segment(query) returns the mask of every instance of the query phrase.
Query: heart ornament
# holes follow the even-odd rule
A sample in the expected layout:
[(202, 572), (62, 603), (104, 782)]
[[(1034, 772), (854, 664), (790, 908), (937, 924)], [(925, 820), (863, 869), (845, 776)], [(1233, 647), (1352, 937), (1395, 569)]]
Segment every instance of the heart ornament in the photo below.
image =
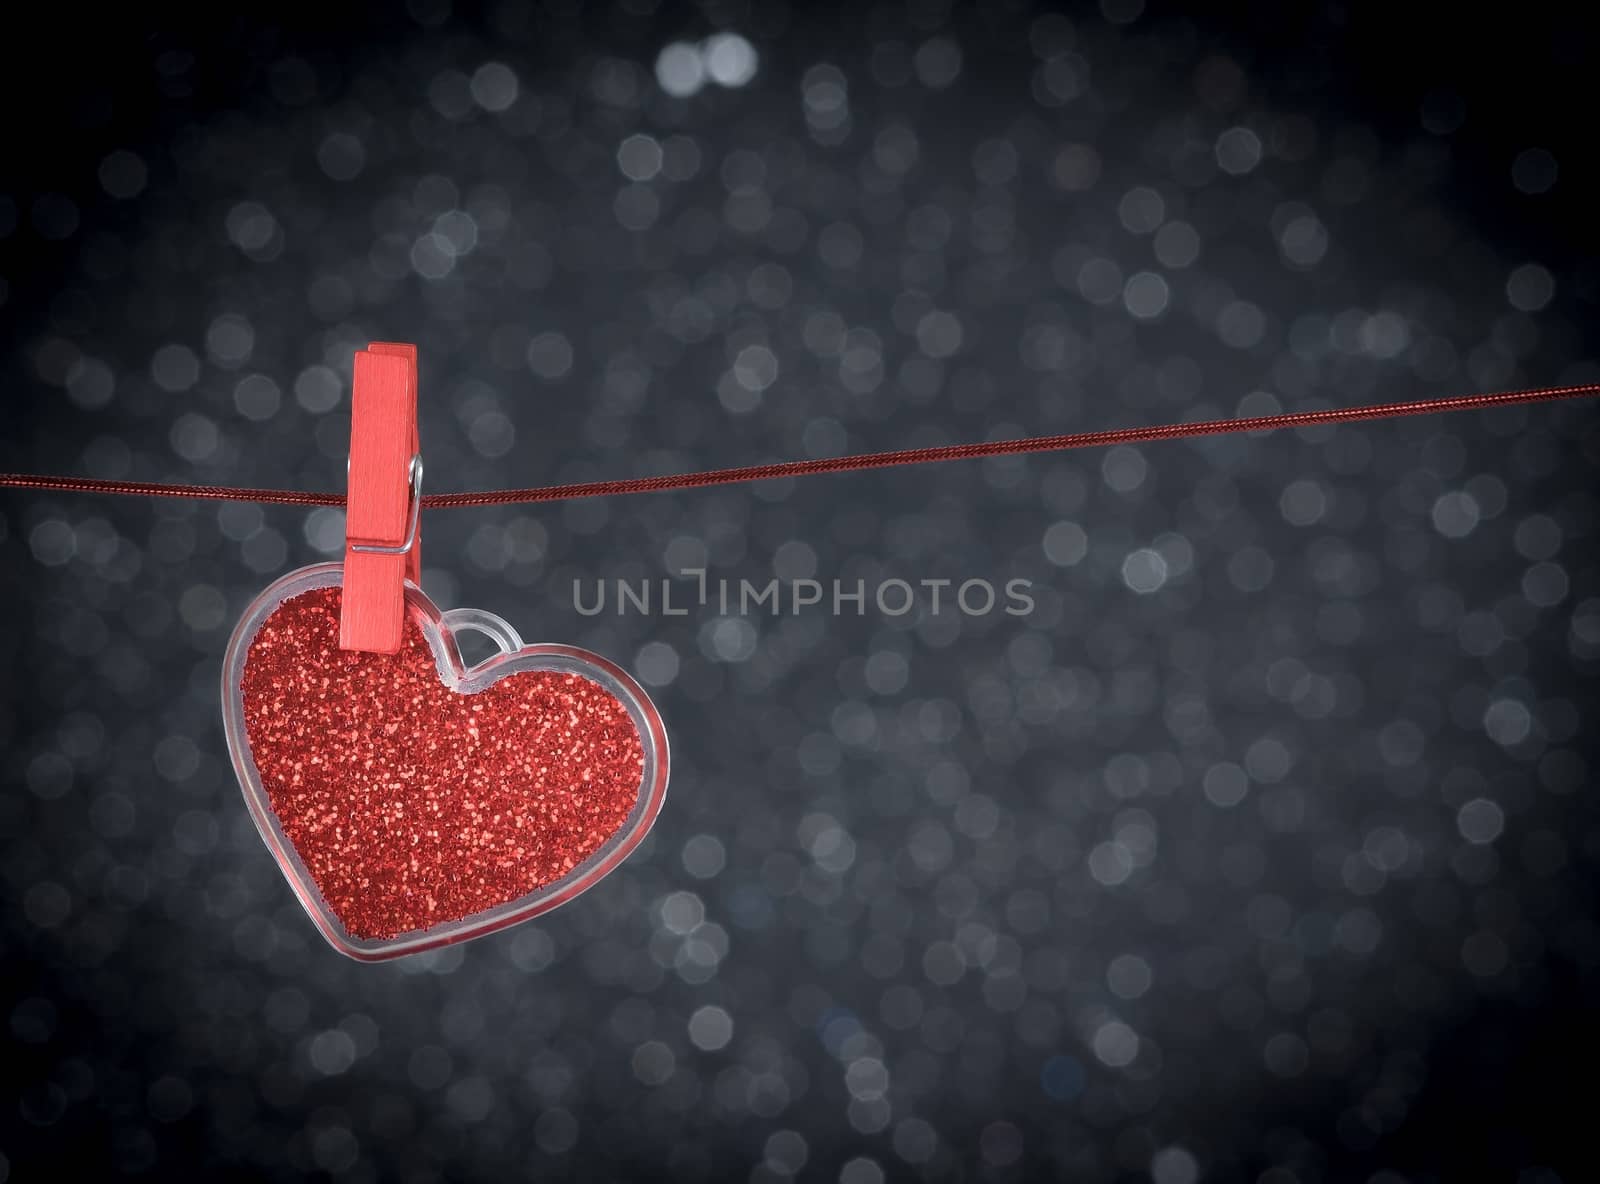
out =
[[(668, 779), (668, 744), (660, 714), (631, 676), (599, 655), (561, 644), (525, 645), (504, 619), (472, 608), (440, 612), (417, 586), (406, 581), (403, 640), (396, 655), (353, 652), (338, 647), (343, 565), (330, 562), (300, 569), (269, 585), (242, 616), (225, 653), (222, 691), (227, 742), (250, 814), (298, 899), (329, 944), (355, 960), (376, 961), (468, 940), (518, 924), (573, 899), (616, 868), (644, 838), (662, 807)], [(470, 667), (463, 663), (456, 637), (467, 630), (486, 635), (500, 652)]]

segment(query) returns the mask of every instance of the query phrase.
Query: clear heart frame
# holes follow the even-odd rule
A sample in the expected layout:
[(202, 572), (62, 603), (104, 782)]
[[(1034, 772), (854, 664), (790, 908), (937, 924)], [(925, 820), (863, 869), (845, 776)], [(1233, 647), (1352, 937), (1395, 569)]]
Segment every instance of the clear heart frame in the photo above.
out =
[[(474, 695), (518, 674), (540, 671), (577, 675), (592, 681), (622, 704), (637, 730), (644, 757), (637, 799), (622, 825), (564, 876), (471, 915), (389, 937), (373, 938), (355, 935), (328, 902), (276, 811), (251, 748), (242, 687), (251, 645), (263, 625), (289, 600), (309, 591), (342, 586), (343, 565), (328, 562), (293, 571), (267, 587), (246, 610), (232, 634), (224, 659), (221, 690), (226, 741), (248, 810), (264, 842), (302, 906), (329, 944), (345, 955), (361, 961), (379, 961), (449, 945), (503, 930), (566, 904), (617, 868), (645, 837), (661, 809), (668, 782), (669, 753), (665, 727), (658, 710), (638, 683), (619, 667), (599, 655), (566, 644), (524, 644), (513, 627), (497, 615), (474, 609), (439, 610), (416, 585), (404, 584), (405, 613), (420, 630), (432, 652), (442, 685), (457, 695)], [(462, 659), (456, 635), (470, 631), (489, 637), (499, 652), (468, 667)]]

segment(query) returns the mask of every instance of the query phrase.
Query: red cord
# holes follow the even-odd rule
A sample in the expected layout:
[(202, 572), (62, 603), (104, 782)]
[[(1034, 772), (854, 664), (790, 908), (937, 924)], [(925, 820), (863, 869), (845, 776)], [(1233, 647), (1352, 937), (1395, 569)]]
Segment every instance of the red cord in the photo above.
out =
[[(1025, 454), (1243, 432), (1277, 430), (1545, 402), (1600, 395), (1600, 383), (1314, 411), (912, 449), (794, 462), (776, 463), (662, 476), (484, 492), (423, 495), (423, 508), (451, 508), (521, 504), (666, 491), (937, 462)], [(212, 486), (131, 482), (0, 473), (0, 487), (54, 491), (225, 500), (304, 506), (344, 506), (344, 494)]]

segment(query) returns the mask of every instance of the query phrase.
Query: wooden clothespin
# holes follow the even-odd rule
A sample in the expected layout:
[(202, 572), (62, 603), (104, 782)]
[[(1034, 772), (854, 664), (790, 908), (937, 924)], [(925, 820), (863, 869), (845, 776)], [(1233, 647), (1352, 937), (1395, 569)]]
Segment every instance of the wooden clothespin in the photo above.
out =
[(420, 582), (419, 526), (422, 470), (417, 409), (417, 349), (411, 344), (375, 343), (355, 355), (340, 637), (340, 649), (392, 654), (400, 649), (404, 620), (404, 581)]

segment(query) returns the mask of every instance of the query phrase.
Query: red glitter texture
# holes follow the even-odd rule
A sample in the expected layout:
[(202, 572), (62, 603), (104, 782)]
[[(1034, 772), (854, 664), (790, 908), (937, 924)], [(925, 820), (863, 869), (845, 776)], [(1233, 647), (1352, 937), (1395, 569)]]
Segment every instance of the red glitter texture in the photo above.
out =
[(393, 656), (344, 651), (338, 647), (340, 588), (330, 586), (289, 598), (261, 625), (248, 651), (241, 687), (249, 747), (274, 812), (335, 917), (357, 939), (387, 939), (468, 917), (530, 893), (566, 876), (623, 827), (638, 799), (645, 760), (638, 731), (624, 704), (594, 681), (568, 672), (528, 671), (507, 675), (482, 691), (466, 695), (444, 686), (434, 656), (416, 621), (408, 617), (400, 652)]

